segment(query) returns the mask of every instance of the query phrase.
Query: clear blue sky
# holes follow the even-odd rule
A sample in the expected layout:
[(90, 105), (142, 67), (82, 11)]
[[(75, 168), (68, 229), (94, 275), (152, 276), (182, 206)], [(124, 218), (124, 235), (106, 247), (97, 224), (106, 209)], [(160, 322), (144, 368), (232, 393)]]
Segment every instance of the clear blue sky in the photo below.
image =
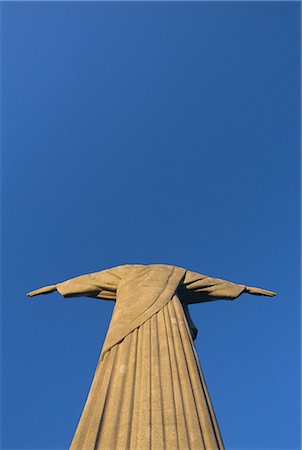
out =
[(277, 292), (275, 299), (244, 296), (233, 302), (221, 301), (192, 306), (191, 312), (200, 333), (196, 345), (227, 450), (299, 449), (300, 359), (299, 185), (300, 171), (300, 6), (298, 2), (265, 2), (121, 3), (17, 2), (2, 4), (2, 123), (3, 127), (2, 186), (3, 268), (2, 272), (3, 384), (2, 396), (3, 449), (67, 449), (83, 407), (112, 312), (113, 304), (88, 298), (64, 299), (57, 294), (29, 299), (24, 293), (37, 287), (125, 263), (168, 263), (244, 284), (260, 286)]

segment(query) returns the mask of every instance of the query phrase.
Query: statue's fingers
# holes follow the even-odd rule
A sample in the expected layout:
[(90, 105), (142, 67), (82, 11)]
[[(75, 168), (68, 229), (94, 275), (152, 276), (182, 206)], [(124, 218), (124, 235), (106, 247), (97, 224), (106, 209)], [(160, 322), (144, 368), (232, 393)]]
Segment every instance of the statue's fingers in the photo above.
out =
[(253, 287), (246, 287), (246, 289), (249, 294), (256, 295), (260, 295), (272, 297), (276, 295), (276, 293), (272, 291), (266, 290), (261, 288)]
[(46, 294), (52, 292), (56, 290), (56, 285), (49, 285), (51, 286), (46, 286), (35, 290), (27, 293), (27, 296), (33, 297), (34, 296), (42, 294)]

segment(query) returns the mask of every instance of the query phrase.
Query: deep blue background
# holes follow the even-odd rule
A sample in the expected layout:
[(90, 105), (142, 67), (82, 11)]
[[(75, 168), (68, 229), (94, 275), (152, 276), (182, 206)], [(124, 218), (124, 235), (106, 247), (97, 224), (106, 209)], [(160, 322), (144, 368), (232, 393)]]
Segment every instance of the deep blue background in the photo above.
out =
[(276, 299), (243, 296), (234, 302), (219, 301), (193, 306), (191, 311), (200, 333), (196, 345), (227, 449), (299, 449), (300, 362), (299, 343), (300, 320), (299, 291), (300, 57), (300, 4), (292, 2), (110, 3), (34, 3), (3, 3), (2, 57), (3, 193), (2, 214), (3, 236), (3, 294), (2, 315), (3, 337), (3, 444), (3, 449), (68, 449), (88, 391), (114, 304), (86, 298), (63, 300), (58, 294), (29, 300), (24, 292), (78, 275), (126, 263), (169, 263), (210, 275), (277, 291)]

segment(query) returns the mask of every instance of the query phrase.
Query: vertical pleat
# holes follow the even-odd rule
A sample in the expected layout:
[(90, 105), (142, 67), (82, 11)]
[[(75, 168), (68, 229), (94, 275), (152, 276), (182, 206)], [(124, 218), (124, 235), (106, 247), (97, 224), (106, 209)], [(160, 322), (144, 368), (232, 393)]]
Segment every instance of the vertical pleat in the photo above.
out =
[(216, 448), (220, 449), (224, 448), (222, 440), (216, 419), (206, 386), (204, 382), (204, 378), (199, 365), (195, 351), (194, 345), (192, 340), (187, 321), (183, 319), (184, 315), (182, 307), (178, 299), (176, 300), (170, 305), (174, 308), (179, 324), (179, 330), (183, 348), (192, 388), (192, 392), (194, 396), (194, 401), (199, 418), (205, 448), (211, 450)]
[(157, 315), (154, 315), (151, 319), (151, 425), (151, 447), (154, 448), (161, 449), (166, 448), (165, 443), (165, 426), (163, 410), (163, 404), (162, 391), (163, 389), (161, 377), (161, 360), (159, 352), (159, 342), (160, 338), (158, 334), (158, 324)]
[(124, 449), (126, 450), (130, 448), (131, 427), (133, 414), (134, 394), (135, 389), (136, 373), (137, 351), (138, 331), (137, 329), (124, 339), (129, 339), (129, 346), (130, 344), (128, 355), (125, 351), (126, 360), (125, 365), (121, 367), (121, 373), (124, 373), (124, 388), (121, 394), (122, 398), (120, 404), (119, 421), (116, 425), (115, 431), (116, 435), (116, 449)]
[(224, 449), (215, 416), (196, 354), (184, 312), (178, 297), (174, 296), (166, 306), (142, 325), (131, 333), (119, 344), (110, 349), (98, 365), (85, 407), (71, 446), (71, 450), (209, 450)]
[(140, 389), (140, 395), (139, 399), (140, 405), (139, 409), (138, 422), (137, 447), (139, 449), (150, 450), (151, 446), (151, 361), (150, 328), (150, 320), (144, 324), (142, 339), (142, 360), (143, 362), (142, 367)]
[(186, 440), (190, 449), (204, 449), (203, 437), (196, 406), (195, 394), (188, 368), (186, 357), (181, 338), (179, 328), (184, 317), (177, 318), (174, 307), (174, 301), (171, 301), (167, 308), (169, 315), (171, 326), (171, 346), (173, 346), (175, 350), (176, 360), (175, 364), (178, 377), (179, 389), (182, 395), (183, 405), (182, 419), (186, 425), (187, 433)]
[[(175, 409), (174, 413), (176, 417), (177, 427), (177, 435), (178, 445), (179, 449), (189, 449), (189, 443), (187, 431), (187, 424), (185, 412), (184, 407), (184, 397), (187, 393), (181, 391), (180, 378), (179, 368), (178, 368), (176, 352), (175, 347), (175, 343), (173, 339), (173, 335), (172, 328), (176, 325), (171, 321), (176, 319), (173, 316), (171, 319), (169, 308), (165, 308), (164, 311), (165, 322), (167, 331), (167, 336), (169, 349), (169, 353), (173, 386), (173, 391), (175, 403)], [(165, 380), (162, 381), (165, 383)]]
[(173, 377), (172, 373), (173, 371), (171, 362), (167, 327), (164, 315), (164, 309), (157, 314), (159, 342), (160, 374), (160, 377), (162, 389), (162, 410), (164, 426), (165, 449), (179, 450), (178, 439), (176, 416), (175, 412), (176, 408), (174, 392)]
[(101, 422), (99, 428), (95, 449), (101, 450), (116, 449), (117, 445), (118, 431), (128, 431), (126, 430), (121, 430), (127, 415), (123, 409), (123, 402), (125, 393), (133, 384), (126, 385), (126, 380), (129, 376), (129, 356), (131, 348), (132, 335), (128, 335), (123, 342), (123, 347), (116, 346), (116, 356), (114, 366), (111, 375), (111, 379), (108, 388)]
[(133, 406), (131, 424), (130, 448), (137, 449), (137, 443), (139, 423), (140, 399), (140, 394), (142, 382), (142, 375), (141, 377), (142, 371), (143, 362), (142, 353), (142, 343), (143, 327), (139, 327), (137, 331), (137, 344), (136, 355), (135, 370), (134, 391)]

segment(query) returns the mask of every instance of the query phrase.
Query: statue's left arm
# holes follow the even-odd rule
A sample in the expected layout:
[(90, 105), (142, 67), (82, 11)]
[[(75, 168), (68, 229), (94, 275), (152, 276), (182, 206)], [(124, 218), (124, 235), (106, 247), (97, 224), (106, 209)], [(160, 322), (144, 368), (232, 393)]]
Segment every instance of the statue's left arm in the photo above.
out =
[(180, 296), (187, 304), (191, 304), (222, 299), (232, 300), (244, 293), (255, 295), (267, 296), (271, 297), (277, 295), (273, 292), (260, 288), (243, 285), (224, 280), (203, 275), (189, 271), (187, 271), (183, 280), (183, 281), (179, 287), (179, 292)]

